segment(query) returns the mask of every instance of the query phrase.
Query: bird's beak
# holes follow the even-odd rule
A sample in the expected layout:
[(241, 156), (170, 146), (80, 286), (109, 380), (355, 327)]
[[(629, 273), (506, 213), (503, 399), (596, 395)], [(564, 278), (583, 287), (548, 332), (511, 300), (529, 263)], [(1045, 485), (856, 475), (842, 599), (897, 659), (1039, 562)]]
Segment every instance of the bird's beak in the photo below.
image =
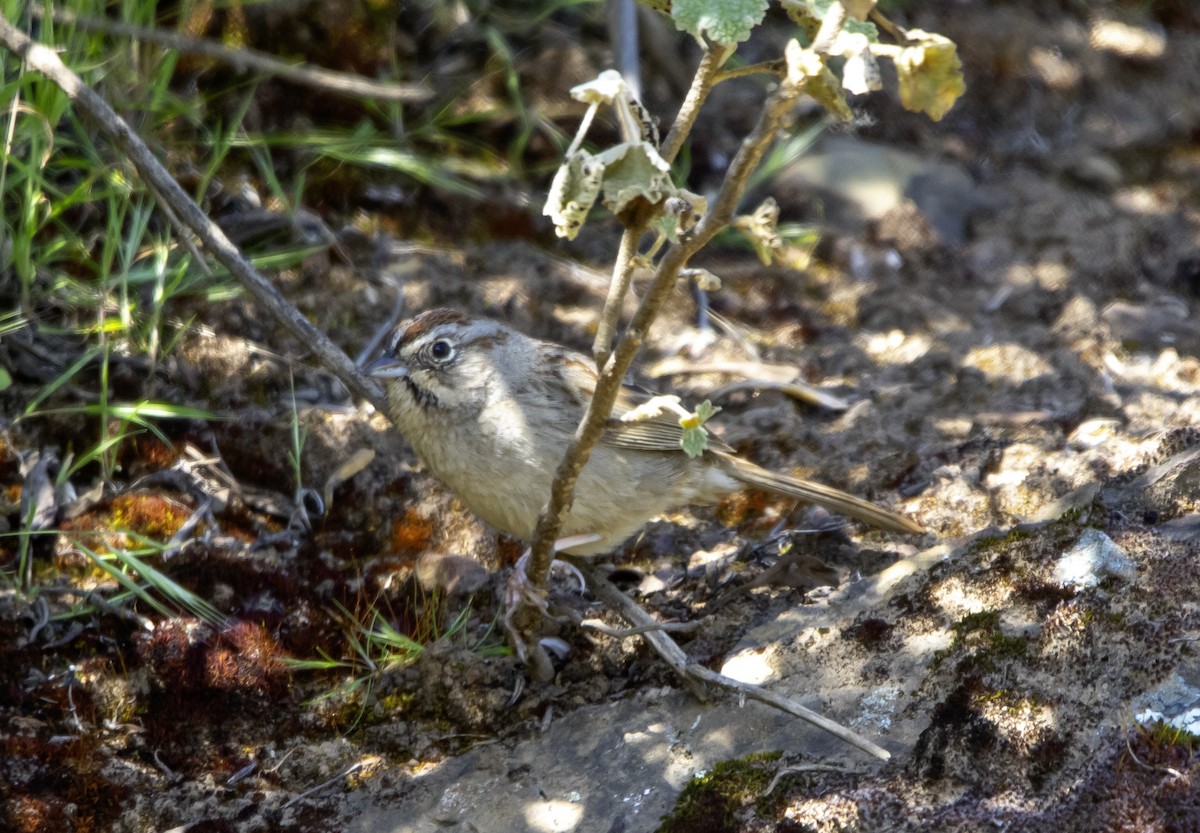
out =
[(366, 371), (367, 375), (373, 378), (380, 379), (401, 378), (407, 376), (409, 372), (407, 366), (394, 356), (384, 356), (367, 366)]

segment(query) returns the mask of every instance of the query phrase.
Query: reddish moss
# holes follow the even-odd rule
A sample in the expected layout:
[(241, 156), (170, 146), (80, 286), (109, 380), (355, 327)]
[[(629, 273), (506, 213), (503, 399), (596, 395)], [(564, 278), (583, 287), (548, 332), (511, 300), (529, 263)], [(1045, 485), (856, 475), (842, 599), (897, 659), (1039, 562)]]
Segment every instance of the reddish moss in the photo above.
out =
[(398, 520), (392, 526), (389, 544), (390, 550), (394, 553), (417, 553), (425, 550), (430, 547), (435, 528), (432, 521), (424, 517), (414, 508), (409, 508), (402, 519)]
[(5, 829), (25, 833), (57, 833), (68, 830), (78, 833), (92, 833), (109, 829), (128, 797), (128, 789), (109, 780), (103, 774), (104, 755), (100, 754), (99, 743), (89, 735), (75, 736), (65, 742), (51, 738), (49, 730), (37, 733), (25, 732), (0, 737), (0, 759), (5, 761), (7, 794), (0, 817)]
[(155, 632), (137, 645), (138, 657), (151, 668), (166, 692), (179, 697), (216, 692), (253, 697), (272, 697), (282, 694), (286, 685), (286, 673), (281, 661), (282, 652), (276, 640), (260, 626), (243, 621), (235, 622), (223, 631), (217, 632), (194, 620), (172, 620), (161, 624)]
[(158, 437), (150, 435), (133, 436), (121, 444), (119, 460), (121, 466), (133, 476), (146, 473), (168, 469), (177, 462), (180, 456), (180, 447), (165, 444)]
[[(107, 503), (62, 522), (61, 527), (67, 541), (74, 539), (91, 550), (103, 553), (113, 549), (129, 548), (138, 545), (126, 533), (133, 533), (156, 541), (166, 541), (178, 532), (192, 512), (188, 507), (173, 497), (160, 493), (138, 492), (119, 495)], [(71, 547), (60, 547), (55, 554), (57, 568), (64, 571), (93, 568), (90, 559), (79, 557)], [(71, 537), (72, 532), (85, 534)]]
[(159, 494), (147, 493), (128, 493), (114, 498), (109, 507), (111, 528), (131, 531), (156, 540), (167, 540), (177, 532), (190, 515), (190, 510), (178, 501)]

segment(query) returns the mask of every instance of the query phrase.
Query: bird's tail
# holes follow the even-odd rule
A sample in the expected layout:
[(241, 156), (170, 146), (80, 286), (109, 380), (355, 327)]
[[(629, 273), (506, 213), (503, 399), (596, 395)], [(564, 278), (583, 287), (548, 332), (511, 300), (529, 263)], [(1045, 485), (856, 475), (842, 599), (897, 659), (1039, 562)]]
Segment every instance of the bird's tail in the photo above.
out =
[(888, 531), (907, 534), (920, 534), (925, 531), (921, 526), (907, 518), (877, 506), (840, 490), (814, 482), (770, 471), (744, 460), (732, 458), (731, 474), (746, 485), (814, 503), (832, 511)]

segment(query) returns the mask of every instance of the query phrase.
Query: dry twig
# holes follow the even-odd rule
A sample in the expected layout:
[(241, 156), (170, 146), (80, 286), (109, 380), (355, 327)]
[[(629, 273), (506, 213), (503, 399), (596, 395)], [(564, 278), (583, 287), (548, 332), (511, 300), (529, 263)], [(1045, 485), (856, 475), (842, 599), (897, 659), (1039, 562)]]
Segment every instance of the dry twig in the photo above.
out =
[[(55, 9), (49, 13), (55, 22), (76, 26), (82, 29), (156, 43), (181, 53), (200, 55), (231, 66), (239, 72), (254, 71), (299, 85), (350, 97), (399, 102), (422, 102), (432, 98), (433, 92), (421, 84), (406, 84), (376, 81), (351, 74), (304, 65), (290, 64), (272, 56), (252, 49), (232, 49), (211, 41), (153, 28), (75, 14), (69, 10)], [(34, 6), (33, 15), (40, 18), (46, 14), (45, 10)]]
[(849, 729), (785, 697), (755, 685), (739, 682), (692, 661), (680, 647), (661, 629), (661, 625), (597, 571), (587, 558), (565, 555), (559, 555), (582, 571), (593, 593), (636, 628), (645, 629), (642, 636), (695, 693), (703, 699), (703, 684), (713, 685), (733, 695), (758, 701), (793, 715), (882, 760), (889, 760), (891, 756), (888, 751)]

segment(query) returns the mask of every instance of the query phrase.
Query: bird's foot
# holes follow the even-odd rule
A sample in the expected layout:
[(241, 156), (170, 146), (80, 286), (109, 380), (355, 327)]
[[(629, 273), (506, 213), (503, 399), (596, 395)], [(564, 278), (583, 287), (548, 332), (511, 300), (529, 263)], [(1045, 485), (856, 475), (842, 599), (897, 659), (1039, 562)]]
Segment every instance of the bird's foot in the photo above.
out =
[[(505, 611), (503, 624), (511, 642), (522, 662), (528, 659), (528, 649), (526, 642), (514, 621), (518, 610), (524, 607), (534, 608), (541, 616), (553, 618), (548, 606), (545, 588), (538, 587), (530, 581), (526, 571), (533, 551), (528, 547), (518, 560), (506, 583), (503, 595)], [(553, 550), (555, 552), (600, 541), (602, 536), (592, 533), (570, 536), (556, 540)], [(586, 586), (582, 574), (575, 567), (564, 562), (553, 560), (550, 568), (565, 571), (578, 579), (581, 591)]]

